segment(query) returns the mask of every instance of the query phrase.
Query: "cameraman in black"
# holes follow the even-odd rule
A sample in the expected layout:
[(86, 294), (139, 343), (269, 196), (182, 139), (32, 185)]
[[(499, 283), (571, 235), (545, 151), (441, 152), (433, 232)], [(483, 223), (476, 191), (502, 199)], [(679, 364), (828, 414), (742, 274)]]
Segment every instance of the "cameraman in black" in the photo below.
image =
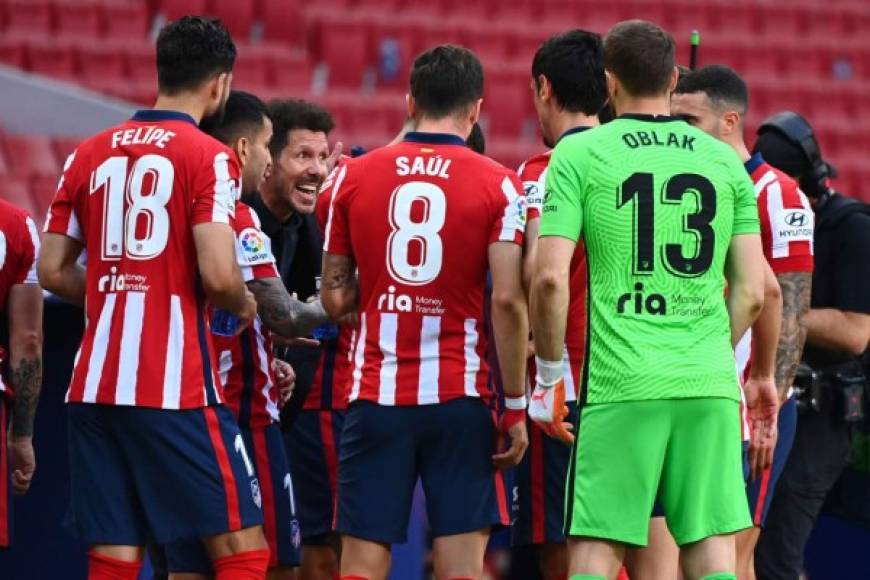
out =
[(852, 434), (863, 419), (863, 400), (867, 382), (860, 360), (870, 341), (870, 211), (865, 204), (841, 195), (828, 186), (833, 168), (823, 160), (818, 143), (808, 122), (796, 113), (783, 112), (769, 118), (759, 127), (755, 151), (760, 152), (767, 162), (798, 180), (801, 188), (810, 198), (815, 216), (814, 254), (815, 260), (810, 309), (803, 321), (808, 335), (796, 383), (800, 412), (794, 444), (777, 488), (765, 527), (762, 531), (755, 555), (757, 577), (761, 580), (797, 580), (801, 575), (804, 547), (827, 495), (846, 465)]

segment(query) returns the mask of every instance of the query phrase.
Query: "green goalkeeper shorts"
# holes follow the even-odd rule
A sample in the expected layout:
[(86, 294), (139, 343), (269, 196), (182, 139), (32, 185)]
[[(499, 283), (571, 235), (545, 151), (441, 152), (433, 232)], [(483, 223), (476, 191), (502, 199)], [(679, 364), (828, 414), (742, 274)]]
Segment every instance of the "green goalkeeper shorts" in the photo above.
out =
[(733, 533), (751, 526), (743, 476), (740, 420), (737, 402), (721, 398), (650, 400), (587, 405), (582, 409), (566, 490), (566, 535), (599, 538), (639, 546), (647, 545), (649, 520), (655, 499), (659, 500), (664, 509), (668, 526), (678, 545), (692, 543), (710, 536)]

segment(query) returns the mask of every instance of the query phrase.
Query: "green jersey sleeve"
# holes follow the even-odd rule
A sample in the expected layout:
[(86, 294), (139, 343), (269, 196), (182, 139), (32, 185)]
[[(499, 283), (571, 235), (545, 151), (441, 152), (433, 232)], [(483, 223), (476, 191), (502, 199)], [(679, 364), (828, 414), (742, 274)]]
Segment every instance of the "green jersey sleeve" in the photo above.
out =
[(583, 218), (584, 194), (586, 185), (584, 177), (585, 173), (578, 166), (583, 160), (583, 152), (576, 147), (572, 138), (562, 140), (554, 150), (549, 164), (539, 232), (539, 236), (557, 236), (567, 238), (575, 242), (579, 239), (582, 230)]
[(754, 186), (748, 174), (741, 167), (741, 172), (735, 175), (735, 196), (734, 219), (732, 236), (748, 234), (760, 234), (760, 224), (758, 214), (758, 208), (754, 190)]

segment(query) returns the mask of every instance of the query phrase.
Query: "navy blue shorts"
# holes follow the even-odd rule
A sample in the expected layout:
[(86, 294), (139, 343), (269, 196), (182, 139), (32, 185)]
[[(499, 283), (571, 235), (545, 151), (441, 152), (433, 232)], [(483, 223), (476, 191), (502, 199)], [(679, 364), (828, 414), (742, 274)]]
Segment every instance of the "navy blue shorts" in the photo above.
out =
[(74, 403), (68, 406), (71, 501), (66, 523), (73, 535), (88, 544), (144, 545), (149, 541), (167, 543), (180, 538), (205, 537), (262, 524), (260, 487), (237, 425), (230, 411), (222, 405), (188, 410), (173, 410)]
[(12, 512), (11, 473), (9, 469), (8, 444), (7, 438), (8, 430), (8, 419), (11, 403), (4, 394), (0, 394), (0, 549), (8, 548), (11, 542)]
[(303, 545), (328, 545), (333, 527), (337, 480), (338, 452), (345, 413), (341, 411), (319, 410), (302, 410), (288, 431), (284, 433), (286, 452), (293, 476)]
[[(288, 469), (281, 429), (276, 423), (265, 428), (250, 430), (242, 428), (241, 432), (250, 458), (254, 463), (260, 486), (264, 523), (263, 528), (270, 550), (270, 568), (280, 566), (298, 567), (300, 563), (300, 547), (301, 537), (296, 512), (293, 481)], [(210, 559), (201, 541), (197, 538), (171, 542), (165, 549), (168, 572), (211, 574), (212, 570)]]
[[(512, 538), (512, 545), (519, 546), (532, 544), (565, 543), (564, 526), (565, 493), (567, 473), (572, 451), (571, 447), (545, 434), (543, 430), (531, 421), (527, 421), (529, 436), (529, 447), (514, 476)], [(569, 414), (567, 420), (576, 425), (578, 416), (576, 402), (568, 402)]]
[(768, 468), (755, 480), (747, 484), (747, 497), (754, 526), (763, 527), (770, 507), (777, 483), (784, 469), (794, 441), (797, 424), (797, 405), (794, 397), (790, 397), (782, 406), (778, 415), (778, 438), (774, 451), (772, 465)]
[(503, 475), (493, 465), (491, 456), (497, 451), (498, 439), (494, 413), (478, 398), (461, 398), (440, 404), (406, 407), (383, 406), (363, 401), (354, 402), (347, 412), (339, 456), (339, 485), (336, 530), (340, 533), (375, 542), (390, 544), (405, 542), (414, 489), (417, 479), (421, 479), (426, 501), (428, 519), (434, 537), (453, 535), (510, 523)]

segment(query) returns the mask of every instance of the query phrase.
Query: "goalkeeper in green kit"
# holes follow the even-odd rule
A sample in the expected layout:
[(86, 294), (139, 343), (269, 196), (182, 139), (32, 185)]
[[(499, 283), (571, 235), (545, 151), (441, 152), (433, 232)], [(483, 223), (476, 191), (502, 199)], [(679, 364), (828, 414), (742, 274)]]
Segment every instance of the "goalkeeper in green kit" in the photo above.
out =
[(603, 126), (562, 139), (552, 154), (543, 204), (537, 262), (531, 290), (531, 311), (537, 363), (536, 385), (529, 408), (530, 416), (554, 433), (571, 436), (558, 425), (563, 421), (562, 357), (569, 292), (569, 266), (576, 242), (583, 236), (588, 260), (588, 337), (582, 389), (582, 406), (567, 483), (565, 530), (569, 540), (570, 580), (617, 577), (626, 547), (646, 545), (650, 514), (657, 499), (663, 508), (670, 531), (681, 548), (681, 565), (686, 579), (735, 579), (734, 533), (751, 525), (742, 470), (738, 382), (732, 346), (753, 322), (763, 303), (764, 262), (753, 186), (734, 150), (670, 114), (669, 98), (677, 80), (673, 39), (657, 26), (638, 20), (617, 24), (605, 37), (604, 56), (610, 99), (618, 118)]

